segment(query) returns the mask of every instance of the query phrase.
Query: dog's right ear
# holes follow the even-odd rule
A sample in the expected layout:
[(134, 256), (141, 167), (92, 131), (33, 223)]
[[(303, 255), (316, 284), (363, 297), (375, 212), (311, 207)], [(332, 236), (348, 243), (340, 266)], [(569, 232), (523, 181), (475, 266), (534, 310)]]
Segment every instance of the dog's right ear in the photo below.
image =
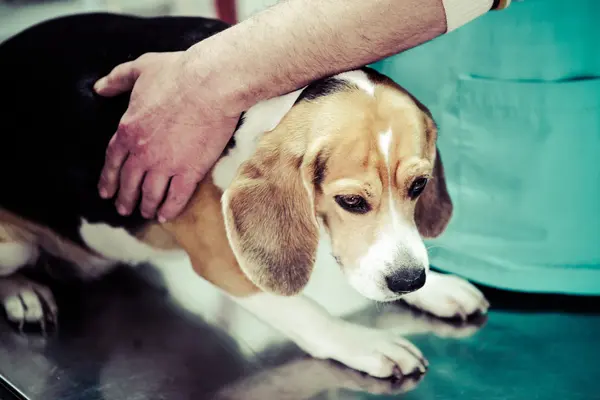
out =
[(419, 231), (422, 237), (427, 238), (435, 238), (439, 236), (443, 233), (450, 221), (453, 211), (453, 204), (449, 194), (446, 182), (443, 163), (439, 151), (436, 146), (436, 158), (434, 162), (433, 177), (432, 181), (426, 187), (424, 191), (418, 200), (415, 211), (415, 220)]
[(298, 294), (308, 282), (314, 266), (319, 236), (319, 231), (314, 209), (314, 189), (306, 177), (311, 175), (314, 164), (310, 157), (306, 157), (306, 138), (296, 130), (284, 123), (264, 136), (253, 157), (242, 164), (235, 179), (222, 196), (226, 230), (230, 244), (241, 268), (253, 283), (265, 291), (287, 296)]

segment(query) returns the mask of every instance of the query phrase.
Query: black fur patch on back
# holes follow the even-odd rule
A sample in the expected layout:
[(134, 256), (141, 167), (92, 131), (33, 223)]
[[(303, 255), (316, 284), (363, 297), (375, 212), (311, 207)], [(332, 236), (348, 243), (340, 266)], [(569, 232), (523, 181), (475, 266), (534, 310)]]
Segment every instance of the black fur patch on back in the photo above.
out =
[(318, 80), (308, 85), (302, 92), (296, 101), (295, 104), (301, 101), (306, 100), (311, 101), (319, 98), (325, 96), (332, 94), (336, 92), (340, 92), (352, 86), (352, 83), (336, 78), (331, 77)]
[[(106, 147), (128, 105), (129, 93), (109, 98), (99, 96), (92, 89), (93, 83), (121, 63), (132, 60), (147, 52), (182, 51), (202, 40), (227, 28), (227, 24), (211, 19), (196, 17), (166, 17), (146, 18), (104, 13), (63, 16), (37, 24), (0, 43), (0, 87), (5, 100), (0, 107), (0, 169), (3, 173), (0, 188), (0, 207), (31, 221), (49, 228), (63, 237), (83, 245), (79, 232), (82, 218), (91, 223), (103, 223), (135, 232), (147, 223), (137, 208), (131, 216), (123, 217), (117, 213), (113, 199), (104, 200), (98, 195), (97, 184), (104, 161)], [(228, 149), (235, 144), (231, 139)]]

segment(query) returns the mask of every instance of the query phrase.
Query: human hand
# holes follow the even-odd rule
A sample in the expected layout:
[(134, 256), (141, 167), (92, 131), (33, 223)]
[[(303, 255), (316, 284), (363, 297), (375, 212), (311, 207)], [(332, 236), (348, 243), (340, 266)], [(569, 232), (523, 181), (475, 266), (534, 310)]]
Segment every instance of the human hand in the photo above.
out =
[(191, 72), (184, 52), (168, 53), (148, 53), (133, 61), (119, 65), (103, 78), (97, 81), (94, 88), (99, 95), (110, 97), (132, 90), (129, 106), (107, 148), (105, 164), (102, 171), (98, 187), (101, 197), (110, 199), (118, 193), (115, 203), (119, 214), (129, 215), (142, 195), (141, 212), (145, 218), (153, 218), (158, 213), (158, 221), (164, 222), (177, 216), (183, 209), (191, 197), (198, 183), (217, 160), (231, 136), (239, 118), (239, 113), (228, 113), (222, 105), (226, 102), (218, 97), (219, 90), (211, 90), (203, 83), (210, 80), (207, 72), (204, 80), (197, 71)]

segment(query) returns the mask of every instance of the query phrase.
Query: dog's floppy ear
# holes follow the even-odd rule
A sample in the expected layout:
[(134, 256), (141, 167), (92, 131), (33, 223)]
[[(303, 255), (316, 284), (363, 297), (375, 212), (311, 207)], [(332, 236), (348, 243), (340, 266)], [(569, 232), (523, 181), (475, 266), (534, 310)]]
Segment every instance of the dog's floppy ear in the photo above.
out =
[(285, 126), (280, 126), (265, 135), (251, 159), (242, 164), (235, 179), (223, 196), (223, 209), (227, 234), (234, 253), (241, 268), (253, 283), (263, 290), (281, 295), (289, 296), (299, 293), (308, 282), (314, 265), (319, 237), (319, 231), (314, 209), (314, 190), (310, 177), (313, 164), (305, 154), (306, 149), (305, 138), (293, 133), (288, 134)]
[(434, 238), (442, 234), (449, 222), (452, 215), (453, 205), (447, 188), (442, 160), (439, 151), (436, 146), (436, 155), (432, 178), (419, 198), (416, 205), (415, 214), (415, 221), (421, 235), (425, 238)]

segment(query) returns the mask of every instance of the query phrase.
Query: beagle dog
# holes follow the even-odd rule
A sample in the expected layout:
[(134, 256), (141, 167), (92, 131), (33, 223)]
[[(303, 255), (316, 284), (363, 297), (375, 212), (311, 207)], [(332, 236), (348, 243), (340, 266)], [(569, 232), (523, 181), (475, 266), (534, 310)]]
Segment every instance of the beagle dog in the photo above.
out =
[[(313, 357), (332, 359), (379, 378), (425, 371), (427, 364), (421, 352), (408, 341), (389, 332), (356, 325), (335, 318), (301, 292), (311, 278), (318, 246), (329, 246), (332, 265), (338, 264), (349, 284), (365, 297), (382, 303), (400, 300), (440, 317), (466, 316), (487, 311), (488, 304), (477, 288), (457, 277), (430, 272), (427, 251), (422, 239), (440, 236), (451, 218), (452, 204), (446, 186), (442, 161), (436, 147), (437, 127), (427, 109), (392, 80), (368, 68), (346, 72), (314, 82), (294, 92), (259, 103), (242, 115), (234, 136), (181, 215), (165, 224), (143, 219), (138, 211), (125, 218), (116, 212), (113, 201), (99, 198), (97, 184), (108, 142), (128, 104), (128, 95), (105, 99), (93, 93), (93, 83), (117, 65), (151, 52), (179, 51), (228, 27), (222, 22), (203, 18), (181, 17), (144, 18), (109, 14), (83, 14), (56, 18), (31, 27), (0, 44), (0, 88), (5, 101), (0, 111), (2, 189), (0, 193), (0, 296), (9, 319), (17, 323), (42, 322), (57, 313), (51, 290), (25, 278), (20, 270), (46, 262), (46, 254), (75, 266), (81, 278), (101, 276), (117, 264), (136, 264), (187, 257), (196, 273), (234, 298), (242, 306), (284, 334)], [(59, 268), (51, 262), (46, 268)]]

